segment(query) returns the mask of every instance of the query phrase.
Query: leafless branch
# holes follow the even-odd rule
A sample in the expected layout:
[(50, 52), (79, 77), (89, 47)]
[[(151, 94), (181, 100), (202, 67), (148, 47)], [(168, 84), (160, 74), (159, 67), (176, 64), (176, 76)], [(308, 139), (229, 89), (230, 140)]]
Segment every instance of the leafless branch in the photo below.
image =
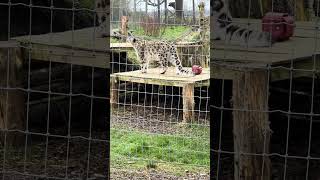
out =
[(153, 6), (157, 6), (161, 5), (166, 1), (164, 0), (163, 0), (159, 3), (161, 4), (150, 2), (153, 0), (144, 0), (147, 4)]

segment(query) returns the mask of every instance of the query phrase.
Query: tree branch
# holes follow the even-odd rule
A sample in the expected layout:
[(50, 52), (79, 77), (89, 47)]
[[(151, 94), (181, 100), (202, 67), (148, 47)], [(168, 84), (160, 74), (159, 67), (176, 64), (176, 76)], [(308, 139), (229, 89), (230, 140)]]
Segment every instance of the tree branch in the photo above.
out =
[(153, 6), (157, 6), (161, 5), (166, 1), (164, 0), (163, 0), (159, 3), (161, 4), (154, 3), (150, 1), (152, 0), (145, 0), (145, 2), (149, 5)]

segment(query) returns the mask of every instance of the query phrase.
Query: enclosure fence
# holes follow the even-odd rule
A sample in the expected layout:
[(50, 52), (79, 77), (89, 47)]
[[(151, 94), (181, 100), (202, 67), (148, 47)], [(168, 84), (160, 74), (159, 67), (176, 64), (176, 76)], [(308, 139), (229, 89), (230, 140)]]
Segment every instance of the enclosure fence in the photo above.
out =
[[(108, 179), (108, 145), (109, 141), (108, 130), (109, 117), (108, 112), (109, 92), (107, 85), (109, 80), (107, 68), (108, 60), (107, 51), (96, 51), (95, 22), (95, 11), (94, 3), (86, 7), (74, 0), (67, 3), (55, 1), (15, 1), (9, 0), (0, 2), (1, 20), (0, 63), (0, 99), (1, 163), (0, 174), (3, 179), (37, 179), (41, 178), (48, 179)], [(98, 57), (103, 57), (103, 66), (92, 65)], [(108, 44), (105, 39), (104, 49), (107, 50)], [(81, 27), (90, 27), (82, 31)], [(79, 46), (84, 46), (81, 51)], [(64, 19), (59, 15), (65, 15)]]
[[(211, 69), (212, 79), (210, 84), (211, 92), (212, 141), (211, 152), (212, 157), (211, 166), (212, 178), (219, 179), (319, 179), (319, 143), (317, 143), (319, 123), (319, 58), (318, 31), (319, 23), (318, 19), (319, 1), (301, 1), (295, 0), (279, 1), (273, 0), (261, 2), (250, 0), (239, 6), (238, 2), (230, 0), (228, 5), (232, 8), (231, 15), (241, 17), (231, 20), (235, 25), (254, 28), (260, 28), (263, 24), (256, 18), (262, 18), (258, 12), (262, 9), (263, 17), (268, 12), (288, 12), (295, 20), (294, 35), (289, 40), (281, 42), (275, 42), (272, 46), (263, 48), (255, 48), (245, 47), (232, 49), (224, 40), (218, 41), (211, 39), (213, 43), (211, 47)], [(217, 19), (211, 14), (211, 23)], [(227, 19), (219, 19), (223, 22), (227, 22)], [(241, 10), (234, 10), (237, 5)], [(213, 30), (212, 35), (217, 32)]]
[[(129, 1), (111, 1), (111, 31), (130, 32), (136, 37), (151, 42), (172, 42), (178, 45), (178, 54), (184, 67), (191, 70), (191, 65), (200, 65), (204, 68), (202, 74), (192, 77), (187, 77), (175, 74), (174, 64), (170, 66), (165, 74), (160, 74), (160, 68), (154, 63), (150, 64), (148, 71), (144, 75), (140, 71), (140, 57), (135, 52), (131, 44), (125, 41), (117, 39), (111, 39), (111, 104), (112, 108), (111, 115), (111, 178), (139, 178), (143, 179), (150, 178), (172, 178), (177, 179), (183, 177), (201, 179), (209, 179), (209, 94), (209, 50), (208, 45), (196, 46), (192, 43), (199, 41), (199, 6), (200, 1), (194, 1), (194, 8), (188, 6), (189, 2), (185, 2), (184, 11), (180, 12), (168, 7), (169, 2), (165, 1), (161, 4), (157, 1), (139, 1), (131, 0)], [(209, 27), (206, 32), (206, 39), (205, 44), (209, 42)], [(181, 12), (185, 17), (181, 19), (176, 16)], [(209, 3), (206, 8), (209, 9)]]

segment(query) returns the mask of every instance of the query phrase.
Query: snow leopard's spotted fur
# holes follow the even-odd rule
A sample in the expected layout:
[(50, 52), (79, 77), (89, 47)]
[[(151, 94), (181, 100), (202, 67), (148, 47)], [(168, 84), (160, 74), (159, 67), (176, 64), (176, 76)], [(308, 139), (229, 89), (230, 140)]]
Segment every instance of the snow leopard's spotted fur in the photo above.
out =
[(102, 37), (107, 36), (107, 30), (108, 26), (107, 21), (110, 5), (110, 0), (95, 0), (96, 13), (97, 17), (98, 24), (99, 26), (97, 30), (98, 32), (98, 36)]
[(180, 59), (177, 53), (177, 48), (175, 44), (170, 42), (164, 41), (157, 41), (155, 40), (151, 41), (143, 40), (133, 36), (132, 36), (131, 32), (126, 40), (132, 44), (138, 57), (139, 57), (141, 65), (141, 72), (143, 73), (147, 73), (148, 67), (152, 60), (157, 60), (159, 64), (161, 69), (160, 74), (165, 74), (168, 68), (169, 62), (176, 67), (176, 74), (180, 75), (191, 76), (195, 76), (194, 72), (192, 70), (188, 70), (184, 68), (183, 67)]
[(272, 44), (271, 39), (270, 33), (250, 29), (245, 26), (243, 27), (234, 23), (232, 20), (232, 17), (230, 13), (227, 5), (224, 0), (211, 0), (211, 13), (213, 19), (214, 17), (213, 24), (213, 40), (223, 40), (226, 44), (237, 45), (248, 47), (267, 47)]

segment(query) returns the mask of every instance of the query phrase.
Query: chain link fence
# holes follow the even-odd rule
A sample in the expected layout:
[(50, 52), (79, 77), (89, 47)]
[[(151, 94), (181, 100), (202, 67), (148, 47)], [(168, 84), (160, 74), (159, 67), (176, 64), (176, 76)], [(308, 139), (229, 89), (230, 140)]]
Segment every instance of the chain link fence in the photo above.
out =
[[(263, 48), (230, 46), (227, 39), (217, 40), (212, 39), (211, 54), (211, 115), (212, 120), (211, 129), (212, 136), (211, 153), (212, 157), (211, 166), (211, 175), (213, 179), (311, 179), (319, 179), (319, 143), (317, 143), (319, 123), (319, 86), (318, 29), (319, 25), (317, 16), (319, 8), (319, 1), (289, 1), (290, 7), (280, 7), (279, 1), (269, 0), (271, 1), (260, 1), (264, 16), (268, 12), (284, 13), (290, 11), (295, 21), (293, 36), (288, 40), (274, 42), (271, 46)], [(234, 17), (232, 21), (233, 25), (260, 30), (263, 25), (261, 21), (252, 17), (252, 12), (261, 8), (252, 5), (254, 1), (244, 1), (243, 7), (249, 7), (243, 12), (237, 11), (238, 17)], [(284, 19), (277, 24), (276, 19), (285, 17), (280, 14), (272, 14), (273, 24), (264, 24), (275, 27), (270, 31), (281, 34), (288, 31), (287, 27), (292, 27), (291, 22)], [(216, 7), (218, 0), (211, 0), (211, 7), (213, 11)], [(212, 13), (211, 24), (217, 21), (216, 14)], [(231, 22), (221, 16), (220, 22)], [(213, 29), (212, 36), (218, 32)], [(229, 5), (235, 1), (229, 0)]]
[[(110, 151), (111, 179), (129, 179), (133, 178), (140, 179), (192, 179), (209, 179), (209, 90), (209, 66), (208, 62), (209, 52), (209, 28), (203, 31), (205, 35), (205, 39), (200, 39), (200, 18), (202, 13), (204, 19), (208, 19), (209, 11), (209, 3), (205, 2), (205, 10), (200, 12), (198, 6), (202, 1), (184, 1), (182, 5), (173, 4), (174, 1), (141, 1), (137, 0), (119, 1), (113, 0), (111, 4), (111, 32), (121, 32), (125, 36), (128, 31), (138, 39), (146, 40), (150, 48), (153, 42), (172, 42), (178, 46), (178, 54), (184, 67), (191, 70), (191, 65), (200, 65), (204, 68), (202, 74), (192, 77), (175, 74), (174, 65), (169, 64), (169, 68), (165, 74), (160, 74), (160, 69), (156, 63), (151, 62), (148, 71), (144, 75), (140, 71), (140, 57), (135, 52), (131, 43), (115, 38), (111, 39), (111, 104), (112, 108), (111, 115), (111, 147)], [(199, 41), (203, 41), (203, 45), (193, 45)], [(158, 52), (163, 47), (155, 47)], [(151, 57), (150, 61), (154, 60), (158, 57)]]
[(1, 140), (0, 147), (1, 161), (0, 174), (2, 179), (108, 179), (109, 123), (109, 77), (107, 48), (109, 44), (106, 39), (95, 37), (95, 17), (96, 11), (94, 2), (82, 0), (78, 1), (72, 0), (59, 1), (53, 0), (46, 1), (28, 0), (2, 0), (0, 4), (0, 15), (1, 19), (0, 38), (0, 132)]

